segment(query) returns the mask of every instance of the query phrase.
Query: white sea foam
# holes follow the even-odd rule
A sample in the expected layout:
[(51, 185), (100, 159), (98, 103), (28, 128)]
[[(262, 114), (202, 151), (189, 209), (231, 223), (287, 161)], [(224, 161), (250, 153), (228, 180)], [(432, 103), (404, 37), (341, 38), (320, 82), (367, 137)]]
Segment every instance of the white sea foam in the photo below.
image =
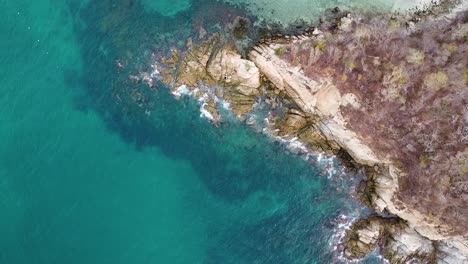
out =
[(178, 88), (171, 92), (176, 98), (179, 98), (184, 95), (191, 95), (191, 93), (189, 89), (188, 89), (186, 85), (182, 85), (178, 87)]
[(221, 104), (221, 105), (224, 109), (228, 110), (232, 109), (230, 107), (230, 103), (224, 100), (220, 100)]
[(200, 117), (202, 117), (206, 118), (210, 120), (214, 120), (214, 118), (212, 114), (204, 108), (206, 104), (203, 104), (200, 108)]
[[(200, 117), (202, 118), (206, 118), (210, 120), (214, 120), (214, 116), (205, 108), (207, 105), (207, 101), (214, 95), (210, 95), (209, 91), (207, 87), (201, 84), (196, 88), (195, 88), (191, 91), (187, 85), (181, 85), (175, 89), (174, 89), (170, 92), (178, 99), (182, 97), (183, 96), (187, 96), (194, 97), (199, 102), (200, 106)], [(199, 94), (199, 91), (202, 91), (202, 95), (198, 98), (197, 99), (195, 95)], [(216, 103), (219, 99), (215, 98), (214, 99)]]
[(151, 66), (153, 70), (150, 74), (151, 77), (153, 78), (157, 78), (159, 79), (161, 75), (160, 74), (159, 69), (158, 71), (158, 67), (156, 63), (152, 64)]
[(210, 97), (208, 93), (203, 93), (202, 97), (201, 97), (197, 100), (201, 103), (200, 110), (200, 117), (209, 119), (210, 120), (214, 120), (214, 116), (207, 110), (205, 108), (207, 105), (207, 101), (209, 98)]
[(339, 249), (339, 246), (344, 242), (343, 240), (347, 232), (351, 228), (352, 224), (360, 217), (341, 215), (335, 220), (339, 223), (338, 224), (333, 231), (333, 235), (331, 237), (329, 241), (329, 246), (335, 254), (335, 258), (341, 262), (350, 263), (355, 263), (359, 260), (350, 260), (344, 257), (344, 251)]
[(328, 156), (322, 153), (315, 152), (311, 151), (306, 147), (305, 143), (300, 141), (297, 137), (289, 138), (288, 134), (282, 137), (273, 135), (280, 130), (279, 129), (271, 130), (271, 125), (268, 118), (265, 118), (265, 122), (266, 126), (262, 130), (263, 133), (285, 145), (289, 151), (294, 154), (301, 155), (304, 160), (315, 160), (318, 167), (322, 168), (322, 174), (328, 176), (326, 177), (330, 179), (334, 177), (340, 173), (344, 173), (343, 169), (340, 171), (338, 171), (335, 164), (337, 158), (333, 156)]

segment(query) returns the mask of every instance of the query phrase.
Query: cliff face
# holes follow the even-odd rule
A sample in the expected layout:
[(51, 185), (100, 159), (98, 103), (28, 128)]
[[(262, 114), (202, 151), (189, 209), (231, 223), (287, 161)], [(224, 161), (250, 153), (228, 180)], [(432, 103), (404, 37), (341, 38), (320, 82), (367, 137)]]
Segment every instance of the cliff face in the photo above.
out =
[[(318, 125), (321, 132), (325, 135), (327, 139), (335, 142), (348, 151), (357, 162), (361, 164), (372, 166), (380, 161), (370, 148), (362, 142), (357, 134), (345, 127), (346, 123), (339, 109), (341, 105), (345, 105), (360, 104), (356, 100), (351, 104), (347, 98), (353, 98), (353, 94), (346, 94), (342, 96), (337, 88), (332, 83), (330, 79), (324, 77), (312, 79), (305, 76), (298, 67), (295, 67), (280, 59), (275, 53), (280, 45), (274, 44), (272, 45), (261, 45), (256, 47), (250, 54), (250, 58), (260, 70), (276, 87), (290, 96), (304, 113), (318, 117)], [(304, 41), (308, 38), (304, 37)]]

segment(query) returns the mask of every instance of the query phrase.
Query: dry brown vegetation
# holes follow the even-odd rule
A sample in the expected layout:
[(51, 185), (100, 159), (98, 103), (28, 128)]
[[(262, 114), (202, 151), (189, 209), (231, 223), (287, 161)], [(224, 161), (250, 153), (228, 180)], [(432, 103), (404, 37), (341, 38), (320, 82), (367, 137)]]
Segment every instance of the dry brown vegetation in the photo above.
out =
[(380, 153), (395, 161), (407, 175), (400, 182), (399, 197), (431, 218), (438, 218), (451, 225), (456, 233), (468, 233), (468, 136), (468, 43), (468, 12), (458, 15), (456, 19), (420, 22), (416, 27), (403, 21), (382, 16), (370, 18), (355, 17), (347, 32), (332, 33), (327, 31), (315, 40), (291, 46), (289, 51), (280, 56), (296, 65), (300, 65), (308, 76), (329, 75), (343, 93), (351, 92), (357, 95), (361, 102), (361, 109), (348, 108), (342, 109), (352, 129), (357, 132)]

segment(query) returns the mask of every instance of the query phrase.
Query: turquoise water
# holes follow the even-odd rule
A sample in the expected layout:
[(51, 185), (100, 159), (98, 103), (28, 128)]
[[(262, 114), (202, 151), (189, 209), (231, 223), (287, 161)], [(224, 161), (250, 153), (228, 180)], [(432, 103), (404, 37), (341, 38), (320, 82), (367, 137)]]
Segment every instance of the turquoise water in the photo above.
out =
[[(192, 25), (203, 17), (204, 24), (219, 19), (216, 9), (209, 17), (210, 2), (167, 1), (166, 5), (126, 0), (78, 1), (66, 0), (0, 0), (1, 66), (0, 123), (0, 263), (240, 263), (330, 263), (335, 254), (329, 244), (338, 215), (350, 212), (356, 208), (346, 192), (335, 190), (350, 185), (321, 176), (319, 167), (287, 153), (282, 146), (234, 121), (215, 128), (199, 117), (198, 106), (189, 98), (176, 102), (164, 87), (149, 89), (143, 84), (135, 84), (128, 80), (128, 74), (145, 68), (152, 52), (167, 50), (192, 34)], [(125, 65), (123, 69), (116, 66), (118, 61)], [(167, 11), (177, 7), (182, 12)]]

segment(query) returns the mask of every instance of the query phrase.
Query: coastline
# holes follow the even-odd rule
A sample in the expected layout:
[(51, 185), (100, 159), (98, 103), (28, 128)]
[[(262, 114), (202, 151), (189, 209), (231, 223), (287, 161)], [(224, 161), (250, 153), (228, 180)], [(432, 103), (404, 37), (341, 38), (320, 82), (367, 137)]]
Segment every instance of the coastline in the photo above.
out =
[[(201, 102), (201, 115), (208, 118), (215, 124), (222, 121), (218, 108), (219, 103), (227, 107), (239, 118), (249, 124), (256, 121), (245, 116), (254, 108), (259, 96), (264, 96), (263, 101), (269, 103), (272, 107), (270, 114), (280, 107), (284, 111), (282, 119), (275, 115), (266, 118), (272, 132), (271, 136), (279, 138), (292, 144), (302, 142), (294, 147), (297, 153), (311, 151), (321, 151), (336, 155), (341, 152), (346, 152), (349, 160), (344, 162), (363, 168), (367, 173), (367, 182), (364, 186), (363, 196), (367, 203), (377, 212), (376, 216), (356, 221), (344, 238), (344, 255), (351, 259), (361, 258), (379, 245), (383, 247), (383, 255), (392, 263), (403, 263), (415, 258), (430, 262), (449, 263), (465, 263), (468, 259), (468, 242), (465, 234), (452, 234), (451, 227), (442, 222), (429, 218), (397, 197), (399, 181), (405, 174), (393, 161), (367, 144), (363, 138), (348, 127), (342, 112), (342, 107), (359, 108), (362, 103), (354, 93), (342, 94), (329, 76), (315, 76), (309, 79), (300, 67), (296, 67), (281, 59), (283, 46), (288, 50), (311, 40), (319, 40), (329, 33), (314, 29), (298, 36), (278, 36), (273, 39), (263, 41), (251, 50), (247, 59), (242, 58), (235, 48), (218, 35), (214, 35), (200, 45), (188, 44), (188, 51), (185, 55), (174, 50), (172, 56), (162, 60), (162, 64), (169, 65), (161, 68), (164, 83), (173, 86), (172, 91), (175, 95), (190, 94)], [(443, 15), (446, 9), (437, 12), (437, 5), (433, 12), (423, 12), (415, 19), (407, 18), (410, 30), (416, 30), (418, 22), (425, 19), (439, 19), (450, 20), (451, 15)], [(354, 19), (349, 15), (337, 15), (338, 32), (333, 33), (347, 32)], [(455, 5), (455, 9), (466, 10), (466, 1)], [(176, 74), (172, 71), (177, 65), (179, 70)], [(200, 84), (206, 85), (202, 92), (199, 88)], [(294, 105), (284, 109), (283, 105)]]
[[(393, 222), (395, 218), (384, 216), (378, 218), (385, 223), (360, 225), (364, 219), (357, 222), (347, 236), (348, 252), (345, 248), (345, 254), (351, 258), (360, 257), (376, 246), (384, 236), (389, 241), (385, 247), (391, 249), (383, 251), (384, 255), (393, 263), (403, 263), (413, 258), (417, 258), (431, 262), (454, 263), (464, 263), (468, 258), (468, 242), (464, 235), (448, 235), (452, 229), (444, 223), (430, 219), (416, 209), (406, 206), (404, 201), (398, 199), (396, 194), (399, 188), (399, 180), (404, 174), (392, 161), (381, 155), (377, 155), (370, 146), (366, 145), (360, 137), (346, 126), (346, 121), (339, 109), (340, 105), (349, 104), (353, 107), (359, 107), (360, 103), (355, 98), (354, 94), (346, 94), (342, 95), (329, 79), (318, 77), (314, 79), (307, 78), (303, 73), (301, 68), (290, 65), (279, 59), (278, 50), (289, 43), (294, 43), (287, 48), (294, 49), (296, 43), (309, 41), (310, 35), (289, 38), (284, 44), (280, 41), (258, 45), (248, 56), (276, 87), (290, 95), (302, 111), (318, 119), (318, 128), (328, 140), (335, 142), (345, 150), (359, 164), (368, 167), (372, 175), (370, 181), (371, 185), (367, 192), (370, 197), (370, 205), (379, 213), (385, 215), (389, 213), (401, 219), (398, 223), (391, 224), (399, 227), (387, 229), (388, 222)], [(348, 15), (340, 18), (338, 30), (347, 31), (352, 18)], [(312, 38), (318, 39), (323, 38), (321, 31), (312, 32)], [(455, 10), (466, 10), (466, 4), (462, 3)], [(455, 15), (451, 14), (443, 17), (447, 20)]]

